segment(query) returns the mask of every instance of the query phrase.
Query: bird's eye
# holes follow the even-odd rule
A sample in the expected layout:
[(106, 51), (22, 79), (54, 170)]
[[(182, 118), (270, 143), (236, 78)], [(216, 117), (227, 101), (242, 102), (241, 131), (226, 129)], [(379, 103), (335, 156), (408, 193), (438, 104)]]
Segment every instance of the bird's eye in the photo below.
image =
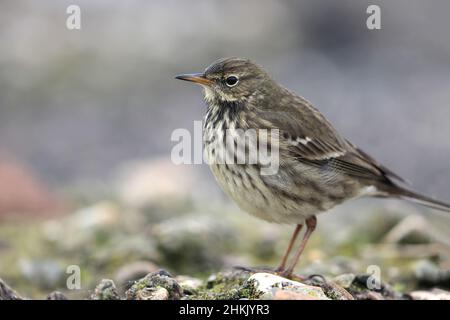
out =
[(229, 87), (233, 87), (234, 86), (238, 83), (239, 79), (235, 76), (231, 76), (227, 77), (225, 81), (227, 86)]

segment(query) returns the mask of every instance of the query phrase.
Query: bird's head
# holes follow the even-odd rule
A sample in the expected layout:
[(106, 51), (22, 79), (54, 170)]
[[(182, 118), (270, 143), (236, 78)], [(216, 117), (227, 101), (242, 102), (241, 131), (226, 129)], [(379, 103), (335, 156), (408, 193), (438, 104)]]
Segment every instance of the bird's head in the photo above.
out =
[(202, 73), (184, 74), (176, 76), (177, 79), (189, 81), (202, 85), (204, 87), (205, 99), (209, 102), (219, 101), (228, 102), (242, 101), (247, 99), (261, 90), (263, 83), (270, 79), (267, 73), (258, 65), (247, 59), (234, 58), (226, 58), (218, 60), (213, 63)]

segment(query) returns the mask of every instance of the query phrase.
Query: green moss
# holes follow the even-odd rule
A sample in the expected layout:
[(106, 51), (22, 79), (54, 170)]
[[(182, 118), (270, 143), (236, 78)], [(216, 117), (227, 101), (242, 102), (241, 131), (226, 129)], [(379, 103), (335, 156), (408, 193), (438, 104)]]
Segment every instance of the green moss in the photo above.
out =
[(169, 293), (169, 299), (174, 299), (172, 300), (180, 299), (183, 294), (183, 290), (179, 285), (166, 271), (160, 270), (160, 271), (149, 274), (145, 277), (139, 280), (133, 284), (131, 288), (126, 292), (127, 298), (131, 299), (135, 299), (139, 296), (141, 291), (154, 291), (158, 289), (162, 288), (166, 289)]
[(205, 300), (229, 300), (248, 299), (252, 300), (257, 299), (262, 294), (256, 290), (252, 282), (247, 280), (251, 274), (247, 272), (235, 271), (233, 272), (217, 273), (210, 278), (205, 285), (199, 288), (196, 293), (191, 296), (187, 297), (187, 299), (198, 300), (198, 299)]
[(91, 299), (96, 300), (119, 300), (120, 298), (115, 285), (113, 281), (108, 279), (103, 279), (100, 283), (96, 288), (94, 293), (91, 297)]
[(256, 289), (256, 285), (254, 284), (254, 280), (247, 280), (241, 288), (240, 292), (241, 298), (249, 299), (250, 300), (258, 299), (261, 295), (262, 293)]

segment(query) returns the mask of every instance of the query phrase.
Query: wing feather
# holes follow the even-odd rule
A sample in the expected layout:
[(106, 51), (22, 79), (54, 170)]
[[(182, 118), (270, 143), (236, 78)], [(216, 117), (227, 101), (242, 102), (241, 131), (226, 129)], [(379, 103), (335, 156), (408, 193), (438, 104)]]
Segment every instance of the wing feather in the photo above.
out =
[(391, 177), (404, 183), (403, 179), (377, 162), (370, 156), (342, 137), (326, 118), (306, 100), (294, 94), (285, 92), (281, 102), (276, 107), (268, 105), (254, 111), (259, 122), (252, 124), (261, 128), (261, 121), (266, 129), (279, 129), (280, 135), (286, 142), (289, 154), (299, 161), (319, 167), (324, 170), (328, 170), (355, 177), (391, 183)]

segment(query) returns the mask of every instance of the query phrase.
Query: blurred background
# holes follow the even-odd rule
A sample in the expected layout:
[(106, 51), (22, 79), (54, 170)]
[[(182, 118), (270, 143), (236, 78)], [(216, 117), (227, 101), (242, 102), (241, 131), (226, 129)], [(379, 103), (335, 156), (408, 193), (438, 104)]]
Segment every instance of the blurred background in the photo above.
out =
[[(247, 216), (222, 195), (206, 165), (172, 165), (170, 158), (172, 130), (179, 128), (193, 129), (193, 121), (202, 119), (205, 109), (200, 88), (173, 79), (174, 74), (201, 71), (216, 59), (229, 56), (248, 57), (262, 65), (281, 83), (313, 102), (346, 137), (412, 183), (414, 189), (450, 202), (450, 105), (450, 45), (448, 18), (450, 3), (444, 0), (349, 1), (304, 0), (200, 1), (75, 1), (19, 1), (0, 2), (0, 277), (29, 296), (41, 298), (51, 290), (64, 290), (67, 265), (79, 265), (82, 272), (82, 290), (67, 293), (77, 296), (92, 288), (99, 279), (109, 277), (122, 284), (152, 270), (163, 268), (175, 273), (204, 277), (211, 272), (234, 265), (277, 265), (293, 227), (272, 225)], [(369, 264), (380, 265), (383, 276), (406, 286), (416, 286), (424, 272), (439, 272), (450, 268), (449, 231), (450, 220), (427, 210), (396, 201), (362, 199), (336, 208), (320, 216), (318, 232), (298, 269), (300, 273), (316, 272), (335, 275), (346, 272), (364, 273)], [(81, 30), (68, 30), (66, 9), (71, 3), (81, 6)], [(371, 3), (381, 6), (381, 30), (368, 30), (366, 9)]]

